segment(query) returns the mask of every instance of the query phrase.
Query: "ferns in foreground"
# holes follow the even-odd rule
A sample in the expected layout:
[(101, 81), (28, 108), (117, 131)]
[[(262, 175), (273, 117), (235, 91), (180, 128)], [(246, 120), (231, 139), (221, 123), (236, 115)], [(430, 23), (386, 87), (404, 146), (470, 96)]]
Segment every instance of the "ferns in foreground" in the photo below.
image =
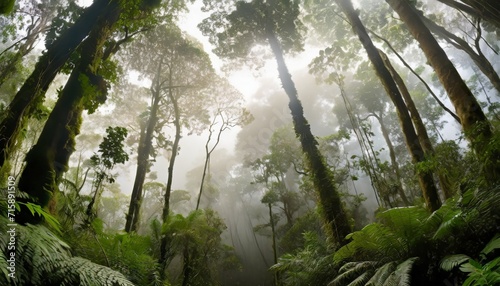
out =
[[(122, 274), (109, 268), (94, 263), (86, 259), (78, 257), (72, 257), (69, 251), (70, 247), (45, 227), (40, 225), (26, 225), (28, 226), (16, 225), (16, 256), (15, 277), (13, 280), (5, 271), (7, 262), (9, 237), (4, 235), (0, 237), (0, 247), (2, 251), (0, 254), (0, 266), (2, 266), (2, 271), (0, 274), (0, 285), (81, 285), (132, 286), (134, 285)], [(6, 233), (9, 221), (4, 216), (0, 216), (0, 232)]]

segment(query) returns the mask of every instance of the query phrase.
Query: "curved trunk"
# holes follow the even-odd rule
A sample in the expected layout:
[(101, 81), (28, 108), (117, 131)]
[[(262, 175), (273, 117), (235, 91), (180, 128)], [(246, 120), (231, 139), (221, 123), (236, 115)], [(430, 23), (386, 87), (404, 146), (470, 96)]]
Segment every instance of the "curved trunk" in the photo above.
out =
[(153, 93), (153, 97), (150, 115), (147, 122), (147, 125), (141, 128), (141, 133), (138, 150), (137, 167), (136, 175), (132, 191), (128, 214), (127, 213), (125, 231), (130, 232), (137, 231), (139, 219), (140, 219), (140, 211), (142, 199), (142, 191), (146, 175), (148, 171), (149, 158), (152, 148), (152, 139), (157, 120), (157, 115), (160, 99), (160, 90), (152, 90)]
[(333, 180), (333, 175), (326, 165), (324, 160), (317, 147), (317, 142), (311, 131), (308, 123), (304, 116), (302, 105), (298, 98), (297, 91), (288, 70), (283, 57), (283, 52), (279, 43), (272, 29), (268, 27), (267, 34), (267, 39), (270, 46), (277, 61), (279, 76), (282, 86), (289, 98), (289, 107), (291, 111), (295, 132), (301, 143), (302, 150), (306, 156), (306, 162), (311, 174), (316, 192), (319, 196), (320, 208), (321, 213), (325, 221), (326, 231), (327, 235), (340, 245), (344, 245), (346, 242), (345, 238), (351, 231), (349, 221), (338, 192)]
[[(355, 32), (358, 36), (367, 53), (369, 58), (373, 65), (377, 74), (390, 98), (395, 105), (402, 129), (406, 144), (412, 158), (413, 163), (418, 163), (425, 160), (423, 151), (406, 106), (400, 92), (389, 71), (386, 67), (376, 47), (375, 47), (352, 5), (349, 0), (337, 0), (350, 22)], [(434, 211), (438, 209), (441, 205), (433, 179), (431, 174), (419, 172), (417, 174), (420, 186), (426, 203), (429, 210)]]
[(481, 160), (484, 164), (483, 168), (488, 179), (492, 182), (496, 181), (500, 176), (500, 150), (494, 146), (489, 146), (493, 134), (489, 123), (476, 99), (461, 77), (460, 75), (429, 30), (420, 19), (412, 6), (407, 1), (385, 0), (398, 14), (405, 23), (414, 37), (419, 43), (428, 61), (435, 71), (440, 81), (444, 87), (460, 119), (465, 134), (470, 141), (473, 149), (479, 156)]
[[(96, 74), (102, 59), (102, 47), (112, 32), (114, 24), (118, 21), (121, 12), (120, 8), (107, 11), (97, 23), (96, 28), (92, 30), (89, 36), (82, 45), (80, 61), (78, 65), (72, 72), (36, 143), (25, 157), (26, 165), (19, 181), (19, 189), (29, 194), (32, 198), (25, 201), (32, 201), (43, 207), (47, 205), (54, 192), (62, 175), (67, 169), (70, 156), (75, 149), (75, 136), (79, 134), (84, 97), (104, 99), (107, 92), (106, 82)], [(25, 208), (20, 211), (18, 223), (40, 223), (40, 217), (35, 217)]]
[(51, 45), (47, 49), (46, 53), (41, 56), (34, 70), (17, 93), (2, 117), (2, 121), (0, 125), (0, 166), (2, 166), (12, 153), (14, 147), (19, 139), (18, 134), (26, 119), (36, 110), (37, 106), (44, 98), (45, 93), (55, 77), (70, 56), (80, 44), (94, 26), (100, 16), (104, 14), (119, 8), (119, 0), (103, 0), (101, 1), (94, 1), (92, 5), (88, 7), (76, 22)]
[[(435, 152), (427, 132), (426, 128), (411, 96), (403, 80), (399, 74), (394, 68), (390, 62), (387, 56), (383, 51), (379, 50), (379, 52), (386, 66), (389, 70), (399, 89), (403, 97), (418, 135), (419, 140), (423, 150), (425, 157), (429, 158), (434, 156)], [(440, 170), (435, 170), (437, 176), (445, 198), (450, 198), (452, 195), (451, 188), (451, 184), (445, 175)]]

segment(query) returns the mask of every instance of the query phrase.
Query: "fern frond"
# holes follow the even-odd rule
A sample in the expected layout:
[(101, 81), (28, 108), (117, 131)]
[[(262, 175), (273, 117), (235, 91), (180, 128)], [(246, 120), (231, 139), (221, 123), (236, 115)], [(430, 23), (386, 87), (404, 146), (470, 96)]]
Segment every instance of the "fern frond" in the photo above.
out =
[[(92, 286), (96, 285), (109, 286), (134, 286), (134, 284), (127, 280), (125, 276), (122, 274), (109, 268), (94, 263), (86, 259), (79, 257), (73, 257), (60, 267), (57, 270), (49, 279), (52, 281), (57, 281), (57, 278), (62, 277), (70, 277), (77, 280), (67, 281), (71, 279), (63, 279), (61, 285), (65, 285), (72, 286), (70, 285)], [(51, 277), (57, 277), (56, 279)]]
[(367, 283), (366, 286), (376, 286), (383, 285), (384, 283), (390, 275), (395, 270), (397, 266), (396, 262), (392, 261), (392, 262), (387, 263), (380, 267), (379, 267), (375, 273)]
[[(327, 286), (338, 286), (347, 285), (355, 281), (358, 277), (367, 272), (373, 273), (375, 268), (378, 263), (377, 261), (365, 261), (361, 262), (350, 262), (343, 266), (344, 272), (339, 271), (339, 275), (332, 281)], [(367, 281), (370, 278), (368, 277)]]
[(485, 255), (489, 254), (492, 251), (500, 248), (500, 234), (497, 234), (484, 248), (481, 252), (481, 253)]
[(349, 284), (346, 286), (364, 286), (367, 281), (373, 276), (374, 272), (373, 270), (368, 270), (368, 271), (362, 274), (354, 280)]
[(413, 265), (418, 259), (418, 257), (412, 257), (403, 262), (397, 266), (396, 270), (392, 273), (391, 274), (384, 283), (383, 286), (410, 286), (411, 280), (411, 272)]
[(464, 254), (456, 254), (454, 255), (450, 255), (443, 258), (440, 263), (440, 267), (444, 270), (446, 271), (450, 271), (454, 268), (462, 264), (470, 259), (470, 257)]

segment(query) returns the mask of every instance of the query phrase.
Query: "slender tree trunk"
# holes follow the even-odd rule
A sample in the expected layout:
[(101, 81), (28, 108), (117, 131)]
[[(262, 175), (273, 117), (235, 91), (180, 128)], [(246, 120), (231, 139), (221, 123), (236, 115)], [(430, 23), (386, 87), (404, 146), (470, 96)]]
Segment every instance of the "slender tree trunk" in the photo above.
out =
[(464, 0), (460, 1), (452, 0), (438, 0), (438, 1), (456, 9), (464, 12), (476, 18), (480, 18), (485, 20), (494, 25), (500, 30), (500, 3), (496, 0)]
[(433, 21), (424, 16), (421, 11), (417, 11), (417, 13), (420, 17), (420, 18), (429, 30), (443, 39), (456, 48), (466, 53), (473, 61), (482, 73), (488, 78), (495, 89), (500, 93), (500, 78), (494, 67), (492, 65), (482, 52), (479, 45), (479, 41), (481, 38), (481, 28), (478, 22), (478, 34), (476, 38), (476, 51), (470, 46), (468, 42), (456, 35), (450, 32), (441, 26), (440, 26)]
[[(375, 47), (352, 5), (351, 0), (338, 0), (339, 4), (349, 20), (355, 32), (358, 36), (366, 51), (370, 60), (375, 68), (377, 74), (390, 98), (395, 105), (407, 146), (414, 163), (423, 162), (425, 159), (423, 151), (406, 106), (400, 92), (389, 71), (385, 66), (377, 48)], [(441, 205), (435, 184), (431, 174), (421, 172), (417, 172), (420, 186), (426, 203), (429, 210), (434, 211), (438, 209)]]
[[(207, 170), (209, 166), (210, 160), (211, 155), (219, 143), (220, 141), (221, 135), (225, 128), (226, 123), (222, 117), (222, 113), (218, 113), (218, 114), (214, 119), (212, 123), (209, 128), (209, 136), (206, 142), (205, 147), (205, 159), (202, 177), (196, 206), (196, 210), (200, 209), (199, 208), (201, 198), (205, 179), (207, 174)], [(218, 132), (216, 141), (213, 147), (209, 149), (209, 145), (213, 133), (212, 128), (215, 124), (216, 117), (220, 114), (221, 114), (222, 122), (222, 124)]]
[(317, 142), (311, 131), (308, 123), (304, 116), (301, 102), (299, 101), (296, 88), (283, 58), (283, 52), (272, 28), (268, 27), (267, 34), (267, 39), (269, 43), (277, 62), (279, 75), (283, 88), (289, 98), (289, 106), (293, 120), (295, 132), (301, 143), (302, 150), (306, 156), (306, 161), (313, 180), (315, 189), (319, 197), (320, 209), (325, 222), (327, 235), (340, 245), (346, 244), (345, 236), (351, 232), (351, 229), (348, 218), (333, 180), (333, 175), (327, 167), (323, 158), (317, 147)]
[[(107, 84), (97, 73), (101, 63), (104, 44), (113, 31), (114, 24), (118, 21), (121, 10), (118, 5), (115, 9), (108, 9), (92, 31), (82, 45), (80, 61), (78, 65), (72, 72), (54, 108), (51, 113), (37, 142), (28, 153), (25, 158), (26, 164), (18, 184), (19, 189), (29, 194), (33, 198), (26, 200), (34, 202), (45, 208), (56, 189), (61, 176), (67, 169), (70, 156), (75, 149), (75, 136), (79, 134), (84, 97), (100, 101), (106, 98), (107, 90)], [(33, 217), (30, 211), (25, 208), (19, 213), (18, 223), (36, 223), (40, 222), (40, 217)]]
[(190, 263), (189, 250), (187, 244), (184, 248), (183, 253), (183, 277), (182, 286), (188, 286), (189, 284), (189, 280), (190, 276), (191, 268), (189, 264)]
[(458, 116), (447, 107), (445, 105), (436, 95), (428, 84), (407, 62), (395, 49), (390, 43), (388, 40), (375, 33), (372, 31), (369, 32), (371, 33), (379, 39), (383, 41), (389, 48), (398, 58), (403, 64), (406, 67), (417, 77), (426, 88), (427, 90), (430, 94), (443, 109), (449, 114), (460, 124), (460, 120)]
[(119, 0), (102, 0), (98, 1), (94, 1), (92, 5), (88, 7), (79, 19), (51, 45), (47, 49), (45, 54), (41, 56), (32, 73), (25, 82), (8, 107), (2, 118), (0, 125), (0, 166), (2, 166), (12, 153), (14, 147), (19, 138), (18, 138), (20, 127), (24, 125), (25, 120), (36, 110), (38, 104), (43, 101), (45, 92), (63, 65), (94, 26), (100, 16), (110, 11), (116, 10), (119, 6)]
[[(164, 204), (162, 216), (162, 219), (164, 223), (167, 221), (169, 214), (170, 209), (169, 204), (173, 178), (173, 171), (178, 149), (181, 136), (181, 132), (180, 113), (177, 100), (174, 95), (172, 88), (173, 88), (172, 83), (171, 70), (170, 72), (169, 89), (168, 96), (173, 106), (174, 110), (174, 116), (175, 134), (174, 141), (172, 147), (172, 152), (168, 168), (168, 177), (166, 186), (166, 190), (164, 196)], [(168, 248), (170, 244), (170, 238), (166, 233), (162, 238), (161, 242), (160, 257), (159, 262), (162, 267), (162, 277), (163, 277), (166, 264), (168, 257)]]
[(152, 148), (152, 140), (155, 127), (158, 119), (157, 115), (160, 99), (160, 89), (151, 89), (153, 95), (151, 109), (146, 125), (141, 129), (141, 133), (138, 150), (137, 167), (136, 175), (132, 191), (128, 214), (127, 215), (125, 230), (127, 232), (132, 232), (137, 231), (140, 217), (140, 211), (142, 199), (142, 191), (149, 165), (149, 158)]
[[(387, 56), (383, 51), (379, 50), (379, 52), (386, 66), (391, 74), (397, 85), (404, 99), (417, 133), (421, 145), (426, 158), (430, 158), (434, 156), (435, 152), (432, 144), (427, 132), (427, 130), (418, 111), (412, 98), (403, 80), (399, 74), (394, 68), (390, 62)], [(451, 184), (447, 178), (443, 173), (438, 170), (434, 170), (437, 176), (445, 198), (450, 198), (452, 195), (451, 188)]]
[[(270, 222), (272, 233), (272, 244), (273, 254), (274, 264), (276, 264), (278, 263), (278, 259), (277, 250), (276, 241), (275, 224), (272, 211), (272, 207), (271, 203), (268, 203), (268, 207), (269, 211)], [(275, 272), (274, 275), (274, 281), (276, 286), (279, 285), (279, 277), (277, 272)]]
[(459, 117), (465, 134), (470, 140), (473, 150), (479, 155), (480, 159), (484, 163), (483, 167), (487, 178), (493, 182), (500, 178), (500, 150), (495, 146), (489, 146), (491, 140), (493, 135), (490, 124), (473, 94), (467, 86), (456, 69), (429, 30), (420, 19), (412, 6), (406, 1), (386, 0), (387, 3), (397, 12), (401, 19), (405, 22), (414, 38), (418, 41), (430, 64), (434, 69), (439, 79), (447, 92), (451, 102), (454, 106)]
[(19, 46), (18, 50), (10, 59), (6, 64), (0, 64), (0, 86), (4, 85), (3, 84), (9, 77), (17, 72), (17, 67), (23, 57), (33, 50), (36, 42), (40, 35), (47, 27), (49, 23), (49, 18), (53, 15), (52, 11), (43, 10), (35, 26), (28, 29), (28, 33), (23, 43)]
[(402, 200), (405, 206), (409, 206), (411, 204), (406, 195), (403, 188), (402, 179), (398, 162), (397, 162), (395, 150), (389, 135), (389, 133), (381, 116), (376, 115), (378, 114), (373, 113), (373, 115), (379, 122), (382, 134), (386, 142), (388, 148), (391, 161), (391, 165), (393, 169), (396, 176), (397, 183), (398, 193)]

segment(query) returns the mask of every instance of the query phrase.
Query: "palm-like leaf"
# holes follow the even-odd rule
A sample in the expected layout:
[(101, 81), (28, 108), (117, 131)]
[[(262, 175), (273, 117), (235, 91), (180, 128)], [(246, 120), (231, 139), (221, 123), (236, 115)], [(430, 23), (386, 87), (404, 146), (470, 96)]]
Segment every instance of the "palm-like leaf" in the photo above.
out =
[[(37, 225), (37, 226), (32, 225), (24, 226), (18, 225), (15, 227), (16, 233), (16, 282), (21, 285), (25, 284), (38, 285), (84, 285), (129, 286), (134, 285), (126, 279), (124, 275), (109, 268), (93, 263), (88, 260), (77, 257), (72, 257), (69, 251), (70, 247), (44, 226)], [(0, 265), (6, 265), (8, 237), (4, 236), (0, 236), (0, 247), (2, 250), (2, 255), (0, 255)], [(0, 216), (0, 232), (5, 233), (9, 222), (5, 217)], [(9, 285), (13, 282), (3, 270), (4, 275), (0, 276), (0, 285)]]

